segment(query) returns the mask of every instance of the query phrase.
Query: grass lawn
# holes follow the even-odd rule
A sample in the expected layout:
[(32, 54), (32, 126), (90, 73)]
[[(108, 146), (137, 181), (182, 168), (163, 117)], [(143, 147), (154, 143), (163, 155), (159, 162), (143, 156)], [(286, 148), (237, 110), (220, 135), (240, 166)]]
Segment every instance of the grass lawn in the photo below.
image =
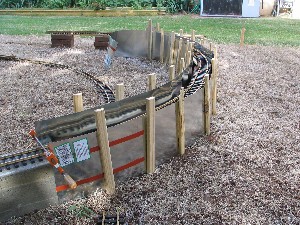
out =
[(0, 18), (0, 33), (11, 35), (27, 35), (31, 34), (38, 35), (44, 35), (47, 30), (80, 30), (111, 31), (125, 29), (136, 29), (138, 30), (145, 29), (148, 23), (148, 19), (152, 19), (154, 24), (159, 21), (161, 27), (166, 31), (178, 31), (182, 28), (185, 32), (189, 32), (194, 28), (197, 34), (203, 34), (208, 38), (218, 43), (239, 43), (241, 29), (244, 24), (246, 29), (245, 44), (293, 46), (300, 46), (300, 20), (295, 20), (275, 18), (257, 18), (253, 19), (237, 18), (201, 18), (194, 16), (187, 15), (183, 16), (175, 16), (137, 17), (60, 17), (56, 16), (50, 17), (42, 17), (36, 16), (32, 17), (26, 16), (10, 16), (2, 15)]

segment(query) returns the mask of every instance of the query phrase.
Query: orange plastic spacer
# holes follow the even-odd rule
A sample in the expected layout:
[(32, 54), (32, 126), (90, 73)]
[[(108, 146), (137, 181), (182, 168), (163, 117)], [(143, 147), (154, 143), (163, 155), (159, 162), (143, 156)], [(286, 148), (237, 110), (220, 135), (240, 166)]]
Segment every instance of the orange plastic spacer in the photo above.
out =
[(36, 135), (36, 133), (34, 129), (32, 129), (31, 131), (30, 129), (29, 135), (34, 138)]

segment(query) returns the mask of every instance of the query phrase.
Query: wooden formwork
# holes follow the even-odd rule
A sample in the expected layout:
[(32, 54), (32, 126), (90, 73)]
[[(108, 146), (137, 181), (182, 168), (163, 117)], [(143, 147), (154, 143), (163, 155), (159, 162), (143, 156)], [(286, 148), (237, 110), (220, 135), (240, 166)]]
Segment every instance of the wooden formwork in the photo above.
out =
[(51, 37), (51, 47), (66, 47), (70, 48), (74, 47), (74, 35), (72, 34), (52, 34)]
[(105, 50), (106, 50), (109, 44), (109, 35), (105, 34), (101, 35), (95, 36), (94, 46), (96, 49)]

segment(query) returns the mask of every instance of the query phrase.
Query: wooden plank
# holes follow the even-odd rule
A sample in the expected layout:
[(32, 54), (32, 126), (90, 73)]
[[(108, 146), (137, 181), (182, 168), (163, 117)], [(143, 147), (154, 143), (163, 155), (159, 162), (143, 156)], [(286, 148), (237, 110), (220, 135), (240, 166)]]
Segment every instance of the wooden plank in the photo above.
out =
[(74, 40), (74, 35), (72, 34), (52, 34), (51, 36), (51, 40)]
[(100, 148), (100, 151), (99, 151), (102, 168), (104, 175), (104, 183), (103, 187), (109, 194), (113, 194), (115, 191), (115, 183), (111, 158), (108, 136), (106, 123), (105, 114), (104, 108), (99, 109), (95, 110), (96, 123), (97, 133), (97, 138), (98, 144)]
[(178, 152), (181, 156), (182, 155), (185, 153), (185, 129), (184, 110), (184, 88), (181, 88), (178, 103), (177, 101), (175, 105), (176, 121), (176, 127), (177, 145)]
[(109, 35), (98, 35), (100, 36), (95, 36), (95, 42), (109, 42)]
[(83, 111), (83, 102), (82, 93), (76, 93), (78, 94), (74, 94), (73, 97), (74, 112), (79, 112)]
[(211, 116), (210, 110), (211, 112), (210, 105), (210, 91), (209, 76), (207, 73), (204, 78), (205, 83), (204, 92), (204, 114), (205, 122), (204, 120), (205, 128), (205, 133), (206, 135), (210, 135), (210, 114)]
[(149, 173), (153, 173), (155, 170), (155, 97), (149, 97), (151, 98), (147, 98), (146, 106), (147, 118), (147, 141), (146, 139), (147, 145), (147, 154), (146, 160), (147, 158), (146, 167), (146, 172)]
[(94, 47), (108, 47), (109, 43), (107, 42), (94, 42)]

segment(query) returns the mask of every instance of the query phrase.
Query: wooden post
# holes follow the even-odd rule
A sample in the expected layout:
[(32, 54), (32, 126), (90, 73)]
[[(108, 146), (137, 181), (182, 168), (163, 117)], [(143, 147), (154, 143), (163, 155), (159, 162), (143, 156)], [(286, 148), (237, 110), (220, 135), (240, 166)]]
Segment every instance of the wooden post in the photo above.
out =
[(175, 67), (176, 66), (172, 65), (169, 67), (169, 80), (171, 81), (175, 79)]
[(211, 89), (212, 97), (212, 115), (216, 115), (216, 110), (217, 94), (217, 65), (215, 60), (214, 57), (211, 61), (212, 65), (212, 77), (211, 75), (212, 82), (212, 91)]
[(105, 113), (104, 108), (99, 109), (95, 110), (96, 122), (97, 134), (96, 134), (99, 147), (100, 147), (100, 152), (99, 150), (102, 168), (104, 175), (104, 183), (103, 188), (106, 189), (109, 194), (113, 194), (115, 191), (115, 184), (112, 164), (110, 151), (106, 124)]
[(73, 98), (74, 112), (79, 112), (83, 111), (83, 104), (82, 93), (76, 93), (78, 94), (73, 94)]
[(151, 98), (147, 98), (146, 106), (147, 120), (146, 125), (147, 123), (146, 133), (147, 137), (146, 138), (147, 147), (146, 152), (146, 172), (149, 173), (153, 173), (155, 170), (155, 97), (149, 97)]
[(174, 61), (173, 60), (174, 55), (175, 39), (175, 33), (173, 30), (171, 33), (170, 44), (170, 48), (169, 61), (169, 65), (172, 65)]
[(209, 80), (209, 76), (208, 74), (203, 78), (205, 79), (204, 96), (204, 110), (205, 118), (204, 122), (205, 126), (205, 133), (206, 135), (210, 135), (210, 89)]
[(152, 60), (152, 47), (153, 43), (152, 32), (153, 34), (152, 29), (152, 21), (153, 20), (149, 19), (148, 32), (148, 58), (151, 62)]
[(195, 30), (192, 30), (191, 39), (192, 42), (195, 42)]
[(245, 34), (245, 32), (246, 30), (244, 26), (241, 31), (240, 44), (240, 46), (244, 46)]
[(185, 153), (185, 129), (184, 110), (184, 88), (182, 87), (180, 91), (179, 99), (177, 103), (176, 101), (175, 107), (176, 119), (176, 127), (177, 145), (178, 152), (181, 156), (182, 155)]
[(182, 57), (180, 61), (179, 74), (183, 72), (185, 67), (185, 59), (183, 58)]
[(203, 47), (204, 43), (204, 38), (201, 38), (201, 41), (200, 43)]
[(184, 67), (188, 67), (191, 62), (191, 51), (188, 51), (187, 53), (186, 66)]
[(149, 90), (154, 90), (156, 87), (156, 74), (154, 73), (150, 74), (148, 76), (148, 90), (151, 91)]
[(218, 54), (217, 47), (215, 44), (214, 49), (214, 58), (217, 62), (218, 58)]
[(180, 33), (179, 31), (180, 35), (181, 39), (183, 36), (183, 29), (180, 29)]
[(116, 101), (120, 101), (120, 100), (124, 99), (124, 84), (122, 83), (118, 84), (116, 86)]
[(156, 31), (159, 32), (160, 32), (160, 25), (157, 21), (156, 27)]
[(209, 48), (211, 52), (213, 49), (213, 45), (211, 41), (209, 44)]
[(160, 62), (163, 63), (164, 63), (164, 30), (162, 28), (160, 29), (161, 35), (160, 50)]
[(178, 44), (177, 54), (176, 61), (177, 69), (177, 73), (180, 73), (179, 69), (180, 65), (181, 56), (182, 48), (182, 42), (183, 42), (182, 38), (180, 38)]
[(188, 47), (189, 51), (191, 51), (191, 52), (193, 55), (194, 43), (192, 42), (189, 43), (189, 49)]

